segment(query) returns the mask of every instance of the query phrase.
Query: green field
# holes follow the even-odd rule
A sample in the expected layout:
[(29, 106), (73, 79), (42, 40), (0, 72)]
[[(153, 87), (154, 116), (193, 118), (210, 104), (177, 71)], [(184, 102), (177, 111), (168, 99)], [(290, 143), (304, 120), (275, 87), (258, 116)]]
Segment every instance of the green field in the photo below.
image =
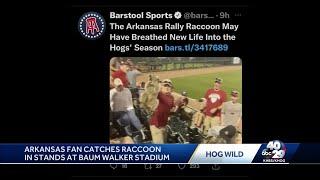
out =
[(220, 72), (208, 74), (199, 75), (195, 76), (189, 76), (176, 78), (172, 78), (173, 83), (175, 88), (174, 91), (180, 93), (183, 91), (187, 91), (188, 92), (188, 96), (195, 99), (199, 99), (203, 97), (208, 89), (213, 87), (214, 80), (217, 76), (223, 79), (223, 84), (222, 89), (227, 93), (228, 97), (229, 100), (230, 92), (235, 89), (239, 91), (240, 93), (240, 97), (239, 102), (242, 102), (242, 74), (241, 70), (234, 70), (232, 71)]

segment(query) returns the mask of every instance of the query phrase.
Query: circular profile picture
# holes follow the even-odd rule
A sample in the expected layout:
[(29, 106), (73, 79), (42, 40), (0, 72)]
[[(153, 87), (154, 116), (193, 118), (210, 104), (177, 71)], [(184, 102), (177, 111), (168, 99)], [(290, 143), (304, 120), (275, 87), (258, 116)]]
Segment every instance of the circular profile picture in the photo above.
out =
[(104, 18), (99, 13), (95, 12), (86, 12), (88, 13), (84, 13), (80, 18), (78, 24), (78, 28), (81, 35), (87, 39), (93, 39), (91, 40), (97, 39), (102, 36), (105, 31), (106, 25)]

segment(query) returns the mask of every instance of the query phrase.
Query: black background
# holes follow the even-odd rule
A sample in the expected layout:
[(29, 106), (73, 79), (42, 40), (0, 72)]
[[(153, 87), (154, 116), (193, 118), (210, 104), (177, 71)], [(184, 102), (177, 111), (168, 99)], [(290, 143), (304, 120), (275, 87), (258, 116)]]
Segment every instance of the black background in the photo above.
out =
[[(49, 4), (25, 6), (15, 13), (14, 21), (9, 18), (3, 20), (3, 24), (11, 29), (3, 28), (2, 57), (2, 111), (0, 137), (0, 142), (5, 143), (31, 143), (78, 142), (95, 143), (107, 142), (108, 138), (105, 103), (105, 61), (109, 56), (104, 39), (89, 41), (82, 38), (76, 28), (79, 17), (89, 9), (105, 8), (110, 6), (96, 6), (99, 2), (93, 3), (89, 6), (76, 2), (72, 4)], [(244, 22), (247, 26), (246, 40), (241, 42), (241, 54), (244, 60), (243, 69), (244, 142), (250, 142), (263, 143), (277, 138), (285, 142), (320, 142), (316, 124), (317, 118), (317, 107), (310, 104), (318, 101), (317, 74), (317, 47), (311, 44), (319, 40), (316, 30), (309, 22), (317, 22), (315, 17), (316, 11), (312, 11), (310, 4), (281, 5), (277, 4), (255, 4), (247, 2), (230, 2), (226, 3), (216, 2), (221, 5), (240, 4), (248, 5), (248, 19)], [(211, 171), (203, 165), (200, 170), (188, 170), (180, 172), (174, 165), (170, 168), (149, 172), (143, 169), (143, 166), (133, 165), (127, 170), (118, 170), (114, 171), (107, 165), (85, 165), (66, 165), (44, 166), (34, 165), (26, 167), (14, 165), (6, 166), (1, 165), (1, 169), (13, 176), (17, 170), (21, 170), (22, 175), (73, 176), (89, 176), (93, 175), (104, 176), (120, 174), (124, 176), (135, 175), (189, 175), (197, 176), (218, 175), (239, 176), (268, 175), (272, 172), (277, 171), (284, 174), (301, 175), (312, 172), (308, 170), (313, 166), (292, 165), (288, 166), (262, 166), (245, 165), (241, 166), (231, 165), (222, 166), (222, 170), (217, 173)], [(194, 5), (190, 7), (210, 9), (210, 6)], [(134, 2), (133, 7), (142, 7), (140, 3)], [(117, 2), (116, 7), (120, 8), (121, 3)], [(187, 6), (185, 1), (182, 6)]]

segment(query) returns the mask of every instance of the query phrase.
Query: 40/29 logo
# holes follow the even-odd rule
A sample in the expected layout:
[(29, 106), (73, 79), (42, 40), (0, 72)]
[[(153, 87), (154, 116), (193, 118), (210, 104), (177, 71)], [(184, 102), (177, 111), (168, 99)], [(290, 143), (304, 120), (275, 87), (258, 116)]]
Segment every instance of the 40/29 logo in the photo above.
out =
[(285, 154), (286, 154), (286, 150), (287, 150), (283, 142), (282, 142), (278, 140), (273, 140), (275, 141), (269, 141), (269, 142), (266, 147), (262, 152), (262, 157), (263, 155), (265, 159), (280, 159), (284, 158)]
[(105, 31), (106, 27), (106, 24), (104, 18), (99, 13), (95, 12), (87, 12), (81, 16), (78, 23), (78, 27), (80, 34), (84, 37), (88, 39), (96, 39), (102, 36)]

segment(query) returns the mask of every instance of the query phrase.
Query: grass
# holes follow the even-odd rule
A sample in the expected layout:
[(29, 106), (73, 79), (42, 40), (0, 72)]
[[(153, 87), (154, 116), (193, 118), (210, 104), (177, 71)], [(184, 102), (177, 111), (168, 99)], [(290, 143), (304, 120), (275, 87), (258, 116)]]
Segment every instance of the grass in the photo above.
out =
[[(184, 69), (191, 68), (201, 68), (206, 66), (204, 65), (212, 67), (215, 64), (211, 64), (195, 63), (186, 63), (184, 67), (186, 68)], [(163, 63), (162, 68), (161, 70), (165, 71), (166, 70), (174, 70), (174, 68), (173, 63), (165, 65)], [(176, 67), (176, 69), (179, 69), (180, 68), (180, 64), (177, 64)]]
[(208, 89), (213, 87), (214, 80), (217, 76), (223, 79), (223, 84), (222, 89), (227, 93), (228, 97), (229, 100), (230, 98), (230, 92), (235, 89), (240, 92), (240, 97), (239, 102), (242, 102), (242, 74), (241, 70), (234, 70), (232, 71), (218, 72), (216, 73), (206, 74), (194, 76), (188, 76), (184, 77), (172, 78), (173, 83), (175, 88), (174, 91), (181, 93), (182, 91), (186, 91), (188, 92), (188, 96), (195, 99), (199, 99), (203, 97)]

